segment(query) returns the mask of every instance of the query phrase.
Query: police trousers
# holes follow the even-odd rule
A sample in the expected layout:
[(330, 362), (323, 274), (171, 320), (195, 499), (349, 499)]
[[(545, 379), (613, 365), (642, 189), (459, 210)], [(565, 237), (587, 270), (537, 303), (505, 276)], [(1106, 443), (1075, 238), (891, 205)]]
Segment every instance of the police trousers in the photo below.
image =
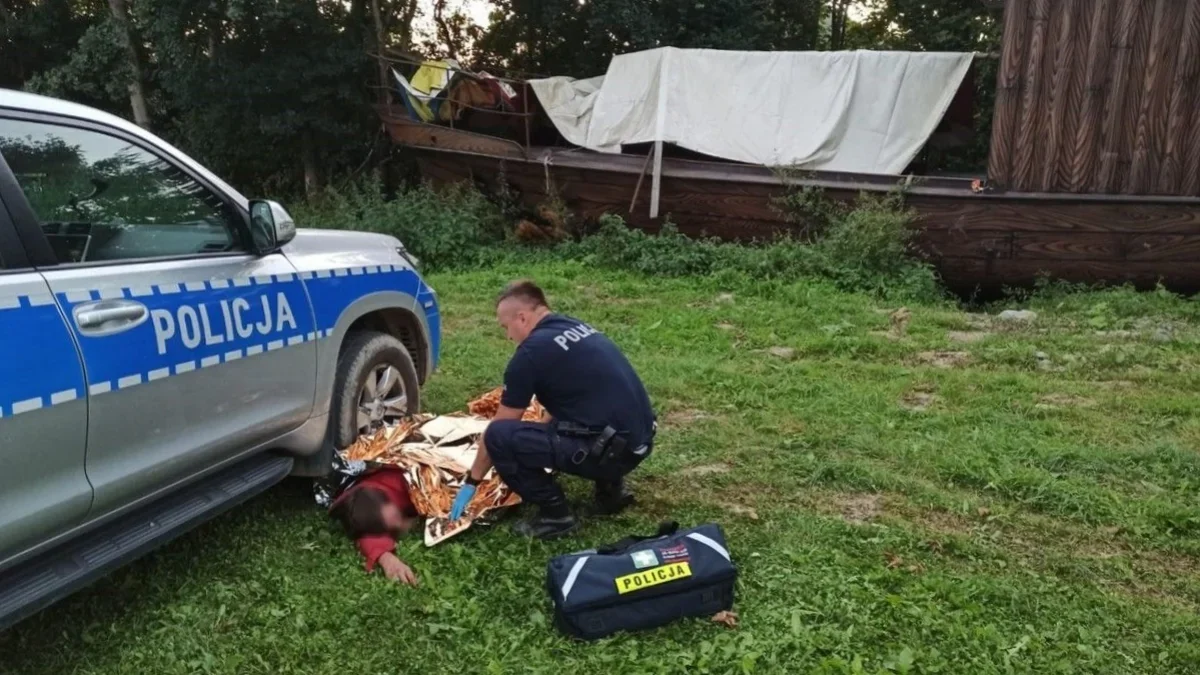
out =
[(595, 437), (566, 436), (558, 433), (552, 424), (527, 422), (516, 420), (491, 421), (484, 434), (484, 445), (495, 468), (501, 477), (525, 502), (542, 506), (555, 506), (566, 503), (564, 492), (547, 469), (595, 481), (599, 484), (617, 481), (636, 467), (642, 458), (629, 453), (627, 458), (615, 459), (599, 466), (589, 455), (577, 464), (573, 458), (585, 455), (595, 442)]

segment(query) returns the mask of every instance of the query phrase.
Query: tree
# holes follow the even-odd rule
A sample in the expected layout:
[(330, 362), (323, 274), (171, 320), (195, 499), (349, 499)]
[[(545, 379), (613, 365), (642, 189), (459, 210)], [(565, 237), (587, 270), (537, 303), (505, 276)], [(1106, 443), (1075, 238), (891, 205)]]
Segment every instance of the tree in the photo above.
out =
[(847, 46), (853, 48), (892, 49), (920, 51), (987, 51), (998, 45), (1000, 27), (996, 15), (981, 2), (960, 0), (859, 0), (859, 5), (869, 10), (868, 18), (860, 24), (848, 27)]
[[(373, 137), (369, 130), (377, 124), (368, 104), (373, 67), (360, 39), (365, 27), (350, 24), (352, 19), (366, 21), (337, 0), (292, 0), (281, 4), (272, 0), (213, 0), (207, 8), (191, 0), (143, 0), (137, 17), (157, 50), (162, 74), (158, 82), (177, 112), (175, 138), (240, 182), (285, 186), (300, 182), (310, 195), (321, 189), (332, 170), (350, 163), (356, 151), (365, 153)], [(203, 27), (216, 19), (219, 40), (213, 45)]]
[[(397, 50), (472, 59), (474, 67), (585, 77), (604, 74), (613, 55), (664, 46), (751, 50), (800, 50), (842, 47), (930, 50), (995, 51), (999, 29), (996, 18), (975, 1), (951, 0), (515, 0), (492, 0), (492, 22), (485, 31), (465, 17), (460, 0), (268, 0), (0, 0), (0, 86), (21, 87), (98, 107), (147, 125), (237, 184), (254, 190), (317, 191), (330, 180), (363, 166), (379, 139), (379, 123), (369, 104), (385, 101), (391, 81), (388, 66), (372, 56)], [(979, 63), (980, 130), (989, 122), (994, 62)], [(413, 25), (422, 5), (430, 7), (436, 36), (417, 45)], [(864, 21), (855, 9), (872, 9)]]
[(829, 50), (844, 50), (849, 7), (853, 0), (830, 0), (829, 15), (830, 19)]
[[(871, 11), (866, 21), (848, 27), (847, 41), (850, 48), (864, 48), (924, 51), (955, 51), (991, 54), (999, 51), (1002, 24), (1000, 14), (982, 2), (957, 0), (865, 0), (865, 4)], [(995, 86), (998, 62), (993, 57), (977, 58), (973, 65), (975, 120), (970, 147), (943, 159), (938, 167), (949, 170), (976, 171), (985, 165), (990, 146), (991, 125), (995, 99)]]
[(88, 30), (98, 21), (109, 15), (104, 0), (0, 0), (0, 87), (21, 88), (32, 78), (65, 64), (71, 57), (72, 52)]
[(475, 46), (479, 57), (486, 62), (527, 71), (583, 77), (602, 74), (615, 54), (666, 46), (702, 48), (755, 50), (816, 48), (824, 0), (663, 0), (651, 3), (640, 0), (591, 0), (583, 4), (576, 0), (495, 0), (492, 24)]
[(144, 128), (150, 129), (150, 118), (146, 100), (143, 58), (133, 29), (130, 23), (126, 0), (108, 0), (119, 39), (126, 54), (128, 64), (129, 78), (128, 87), (131, 106), (135, 122)]

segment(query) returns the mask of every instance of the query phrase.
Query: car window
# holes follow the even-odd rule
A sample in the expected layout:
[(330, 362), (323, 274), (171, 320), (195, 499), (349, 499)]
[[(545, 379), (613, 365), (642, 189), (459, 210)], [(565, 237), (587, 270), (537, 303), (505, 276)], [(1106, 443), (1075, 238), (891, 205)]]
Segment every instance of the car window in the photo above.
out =
[(224, 202), (176, 166), (121, 138), (90, 130), (39, 122), (0, 118), (0, 153), (9, 165), (37, 217), (60, 263), (76, 263), (177, 256), (242, 250), (236, 223), (237, 214)]

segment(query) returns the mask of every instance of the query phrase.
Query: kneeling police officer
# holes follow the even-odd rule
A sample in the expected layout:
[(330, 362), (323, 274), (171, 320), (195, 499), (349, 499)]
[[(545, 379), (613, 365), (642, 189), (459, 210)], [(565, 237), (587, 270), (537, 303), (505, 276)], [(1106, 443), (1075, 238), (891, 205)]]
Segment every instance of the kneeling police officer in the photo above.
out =
[[(451, 518), (459, 519), (488, 469), (494, 466), (503, 480), (526, 502), (539, 506), (539, 514), (513, 528), (519, 534), (546, 540), (568, 534), (578, 526), (569, 511), (564, 493), (546, 468), (595, 481), (596, 510), (605, 514), (617, 513), (633, 502), (633, 495), (626, 490), (623, 478), (651, 453), (656, 427), (654, 412), (641, 380), (621, 351), (602, 333), (578, 320), (551, 312), (542, 289), (528, 280), (510, 284), (499, 296), (496, 308), (498, 321), (517, 348), (504, 373), (504, 388), (499, 411), (487, 428), (468, 479), (454, 501)], [(535, 395), (549, 415), (540, 422), (525, 422), (520, 419)]]

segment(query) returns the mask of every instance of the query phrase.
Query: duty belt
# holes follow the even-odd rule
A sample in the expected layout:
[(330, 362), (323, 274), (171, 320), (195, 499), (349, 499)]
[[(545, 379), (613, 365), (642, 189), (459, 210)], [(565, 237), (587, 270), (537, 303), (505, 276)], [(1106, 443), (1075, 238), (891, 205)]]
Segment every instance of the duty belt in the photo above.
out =
[(580, 438), (595, 438), (592, 443), (581, 448), (572, 455), (572, 462), (578, 466), (591, 457), (599, 467), (616, 459), (620, 459), (627, 455), (643, 458), (650, 451), (657, 428), (657, 422), (653, 423), (649, 441), (635, 448), (630, 448), (627, 435), (610, 426), (597, 429), (568, 422), (555, 422), (556, 433), (565, 436)]

